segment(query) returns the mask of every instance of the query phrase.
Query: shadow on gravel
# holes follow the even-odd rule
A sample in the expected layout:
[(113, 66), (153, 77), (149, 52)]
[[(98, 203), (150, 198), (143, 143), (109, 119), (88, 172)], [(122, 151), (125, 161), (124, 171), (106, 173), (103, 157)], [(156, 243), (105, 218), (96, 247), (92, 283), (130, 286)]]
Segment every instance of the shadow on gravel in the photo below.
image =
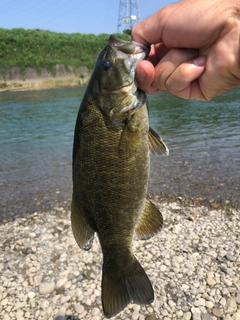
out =
[(55, 317), (54, 320), (81, 320), (76, 316), (72, 315), (64, 316), (58, 315), (60, 316)]

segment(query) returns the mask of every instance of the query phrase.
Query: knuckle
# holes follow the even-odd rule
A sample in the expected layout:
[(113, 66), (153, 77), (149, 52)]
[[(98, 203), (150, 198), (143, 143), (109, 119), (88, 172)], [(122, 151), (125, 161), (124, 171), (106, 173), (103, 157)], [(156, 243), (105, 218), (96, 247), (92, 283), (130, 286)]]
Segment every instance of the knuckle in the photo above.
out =
[(171, 78), (173, 77), (169, 77), (166, 81), (166, 84), (165, 85), (167, 90), (171, 92), (176, 92), (176, 88), (175, 88), (176, 86), (173, 79)]

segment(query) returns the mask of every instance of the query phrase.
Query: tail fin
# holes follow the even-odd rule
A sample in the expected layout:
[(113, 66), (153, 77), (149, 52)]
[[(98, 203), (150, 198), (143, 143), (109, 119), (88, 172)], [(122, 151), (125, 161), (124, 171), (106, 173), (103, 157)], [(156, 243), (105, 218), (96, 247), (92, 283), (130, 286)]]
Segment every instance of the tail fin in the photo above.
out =
[(121, 270), (114, 272), (108, 273), (109, 268), (103, 263), (102, 290), (102, 301), (103, 311), (106, 318), (110, 318), (114, 316), (121, 311), (130, 303), (135, 303), (140, 305), (144, 305), (149, 304), (154, 301), (154, 294), (152, 286), (150, 281), (144, 270), (139, 263), (133, 255), (133, 260), (129, 265), (127, 261), (125, 262), (126, 270)]

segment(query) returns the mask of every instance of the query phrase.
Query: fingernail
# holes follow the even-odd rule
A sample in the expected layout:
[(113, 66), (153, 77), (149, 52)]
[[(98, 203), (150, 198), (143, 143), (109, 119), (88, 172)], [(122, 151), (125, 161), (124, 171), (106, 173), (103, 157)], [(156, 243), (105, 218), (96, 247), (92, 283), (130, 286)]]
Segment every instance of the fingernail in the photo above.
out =
[(205, 66), (206, 62), (206, 57), (204, 56), (200, 57), (198, 57), (193, 60), (193, 64), (195, 64), (195, 65), (200, 67), (201, 66)]

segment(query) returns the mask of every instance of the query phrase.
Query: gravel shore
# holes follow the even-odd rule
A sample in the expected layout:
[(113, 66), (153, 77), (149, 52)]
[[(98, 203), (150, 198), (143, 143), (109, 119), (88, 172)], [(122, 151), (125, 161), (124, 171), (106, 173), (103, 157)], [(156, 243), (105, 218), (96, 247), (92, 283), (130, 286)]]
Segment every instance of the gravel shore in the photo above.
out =
[[(153, 284), (155, 295), (154, 303), (148, 306), (130, 305), (113, 319), (138, 320), (170, 319), (197, 320), (240, 320), (240, 211), (232, 209), (211, 210), (206, 207), (198, 207), (184, 206), (179, 202), (157, 204), (163, 213), (165, 224), (160, 234), (146, 241), (133, 240), (133, 249), (136, 256), (144, 268)], [(101, 272), (102, 256), (100, 247), (96, 236), (92, 248), (88, 253), (79, 249), (73, 237), (70, 224), (70, 212), (62, 208), (54, 208), (51, 212), (35, 213), (28, 217), (5, 223), (0, 226), (0, 319), (18, 320), (37, 319), (71, 320), (84, 319), (98, 320), (104, 319), (101, 306)]]

